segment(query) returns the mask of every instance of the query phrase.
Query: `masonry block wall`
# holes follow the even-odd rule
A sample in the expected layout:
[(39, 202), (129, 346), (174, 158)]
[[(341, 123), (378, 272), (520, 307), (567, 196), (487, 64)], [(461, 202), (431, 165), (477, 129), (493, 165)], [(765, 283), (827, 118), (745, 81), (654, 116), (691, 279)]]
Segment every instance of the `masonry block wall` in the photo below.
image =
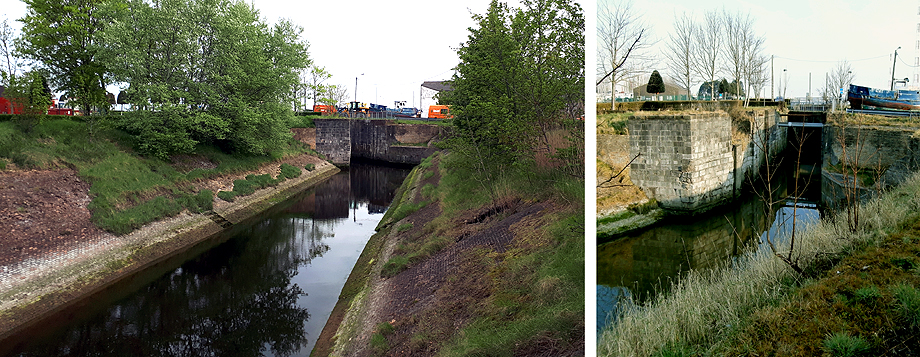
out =
[(316, 151), (326, 156), (327, 160), (336, 165), (349, 165), (352, 153), (351, 136), (351, 127), (350, 120), (342, 119), (314, 119), (317, 131), (316, 138)]
[[(786, 148), (788, 133), (788, 128), (777, 125), (786, 120), (775, 111), (769, 110), (756, 110), (748, 113), (751, 117), (751, 123), (752, 133), (738, 142), (733, 143), (735, 165), (734, 188), (736, 193), (740, 191), (745, 182), (750, 182), (757, 179), (767, 163), (767, 157), (765, 150), (769, 152), (769, 157), (775, 158)], [(773, 160), (770, 165), (777, 165), (779, 160)]]
[(639, 112), (628, 121), (631, 155), (640, 154), (630, 169), (630, 177), (634, 183), (643, 189), (648, 196), (657, 200), (662, 207), (674, 211), (696, 212), (705, 210), (732, 198), (734, 180), (733, 175), (734, 161), (731, 143), (731, 121), (726, 112), (711, 112), (666, 114)]
[[(415, 124), (396, 124), (391, 120), (319, 119), (315, 119), (317, 130), (316, 135), (317, 151), (325, 155), (336, 165), (349, 165), (351, 157), (363, 158), (403, 164), (418, 164), (435, 151), (434, 147), (417, 145), (428, 143), (440, 135), (440, 129), (437, 125)], [(342, 155), (347, 155), (343, 160)]]

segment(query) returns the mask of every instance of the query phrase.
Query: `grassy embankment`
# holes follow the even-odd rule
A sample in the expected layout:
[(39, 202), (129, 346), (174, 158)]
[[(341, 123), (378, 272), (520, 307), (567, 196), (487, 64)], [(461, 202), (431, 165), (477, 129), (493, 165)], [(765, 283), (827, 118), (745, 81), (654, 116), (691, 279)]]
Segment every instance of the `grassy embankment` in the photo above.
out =
[[(509, 354), (523, 347), (532, 345), (541, 338), (563, 344), (583, 329), (584, 301), (584, 244), (583, 213), (584, 192), (581, 180), (570, 180), (553, 173), (510, 175), (492, 184), (497, 197), (491, 197), (478, 182), (468, 179), (471, 175), (452, 163), (452, 157), (446, 157), (440, 170), (442, 180), (438, 186), (428, 190), (430, 196), (441, 205), (442, 217), (452, 217), (460, 212), (487, 206), (495, 202), (506, 202), (519, 199), (526, 204), (554, 200), (567, 207), (556, 213), (533, 231), (518, 232), (510, 250), (502, 255), (486, 251), (479, 252), (486, 268), (491, 296), (476, 307), (477, 315), (470, 324), (454, 334), (440, 351), (441, 355)], [(423, 245), (440, 245), (441, 232), (449, 231), (448, 220), (442, 218), (431, 222), (431, 233)], [(432, 320), (431, 330), (449, 331), (453, 322)], [(416, 339), (424, 339), (424, 334)]]
[[(389, 322), (380, 322), (369, 345), (374, 355), (382, 355), (396, 344), (413, 354), (464, 355), (508, 355), (549, 342), (565, 350), (581, 350), (573, 341), (583, 341), (584, 321), (584, 272), (583, 181), (563, 177), (557, 173), (504, 174), (494, 182), (484, 183), (471, 178), (476, 176), (462, 168), (456, 155), (434, 155), (413, 170), (398, 192), (369, 247), (362, 255), (352, 275), (364, 277), (361, 281), (349, 281), (339, 300), (364, 299), (372, 264), (385, 245), (381, 238), (396, 233), (398, 244), (380, 274), (391, 277), (433, 256), (455, 242), (464, 224), (454, 219), (485, 210), (499, 202), (517, 202), (523, 206), (551, 202), (556, 209), (549, 210), (532, 226), (522, 226), (512, 230), (514, 237), (507, 251), (500, 253), (484, 248), (465, 253), (460, 273), (451, 276), (435, 295), (451, 297), (440, 300), (434, 308), (400, 320), (396, 324), (402, 327), (395, 333)], [(438, 205), (440, 215), (414, 227), (415, 214), (429, 205)], [(470, 291), (487, 291), (487, 297), (473, 300), (463, 296)], [(458, 330), (458, 316), (469, 316)], [(432, 182), (433, 175), (439, 175), (440, 181)]]
[[(12, 121), (0, 121), (0, 171), (12, 164), (21, 169), (56, 169), (66, 167), (76, 170), (82, 179), (91, 184), (89, 195), (93, 199), (89, 205), (94, 224), (103, 229), (118, 234), (125, 234), (147, 223), (176, 214), (185, 209), (195, 212), (203, 212), (211, 209), (214, 195), (210, 190), (196, 190), (191, 183), (216, 176), (253, 170), (264, 164), (287, 156), (308, 152), (304, 145), (291, 140), (290, 145), (266, 156), (253, 156), (225, 153), (212, 146), (199, 145), (192, 155), (214, 164), (215, 168), (196, 168), (185, 171), (181, 165), (150, 157), (141, 156), (132, 151), (133, 137), (119, 130), (108, 128), (98, 129), (91, 137), (88, 125), (77, 117), (57, 117), (51, 116), (41, 122), (30, 133), (25, 133)], [(280, 176), (276, 179), (255, 177), (240, 185), (262, 187), (276, 184), (286, 176)], [(292, 127), (308, 127), (313, 123), (298, 117), (290, 123)]]
[(693, 272), (674, 285), (670, 292), (640, 307), (627, 302), (625, 311), (616, 324), (602, 335), (598, 348), (598, 355), (633, 356), (747, 355), (818, 355), (823, 352), (833, 356), (899, 354), (916, 347), (920, 333), (920, 240), (920, 175), (915, 175), (901, 186), (860, 206), (860, 222), (856, 230), (849, 230), (845, 215), (830, 215), (798, 236), (795, 250), (807, 272), (802, 277), (769, 253), (750, 254), (737, 259), (734, 266), (703, 273)]

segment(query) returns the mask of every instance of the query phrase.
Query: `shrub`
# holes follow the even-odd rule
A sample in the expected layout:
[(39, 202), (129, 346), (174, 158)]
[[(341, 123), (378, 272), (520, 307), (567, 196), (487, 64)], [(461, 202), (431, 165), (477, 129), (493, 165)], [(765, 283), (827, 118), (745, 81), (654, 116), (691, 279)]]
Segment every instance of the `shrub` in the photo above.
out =
[(313, 164), (306, 164), (304, 168), (308, 171), (313, 171), (315, 169), (315, 165)]

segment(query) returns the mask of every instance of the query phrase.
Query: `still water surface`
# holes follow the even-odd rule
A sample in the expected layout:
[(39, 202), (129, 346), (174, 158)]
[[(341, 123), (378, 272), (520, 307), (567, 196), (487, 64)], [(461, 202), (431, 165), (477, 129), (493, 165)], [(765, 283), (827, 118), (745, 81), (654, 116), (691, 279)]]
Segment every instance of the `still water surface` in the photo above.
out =
[(799, 195), (799, 207), (794, 210), (790, 194), (796, 181), (790, 175), (776, 179), (773, 198), (775, 214), (770, 215), (761, 196), (765, 193), (750, 190), (734, 203), (696, 217), (669, 217), (651, 228), (614, 241), (597, 245), (597, 335), (610, 324), (620, 298), (631, 297), (641, 302), (667, 290), (671, 283), (690, 270), (708, 270), (729, 262), (735, 257), (755, 249), (769, 249), (764, 242), (769, 234), (772, 240), (781, 242), (791, 235), (793, 226), (791, 217), (796, 216), (795, 232), (800, 232), (820, 219), (820, 213), (813, 204), (820, 201), (820, 174), (800, 176), (799, 186), (808, 188)]
[(316, 187), (277, 206), (247, 224), (238, 225), (223, 237), (216, 238), (194, 252), (162, 264), (105, 291), (50, 319), (40, 327), (3, 342), (13, 355), (32, 356), (85, 355), (168, 356), (308, 356), (329, 315), (350, 272), (398, 187), (408, 173), (409, 169), (378, 166), (356, 162), (348, 170), (334, 176)]

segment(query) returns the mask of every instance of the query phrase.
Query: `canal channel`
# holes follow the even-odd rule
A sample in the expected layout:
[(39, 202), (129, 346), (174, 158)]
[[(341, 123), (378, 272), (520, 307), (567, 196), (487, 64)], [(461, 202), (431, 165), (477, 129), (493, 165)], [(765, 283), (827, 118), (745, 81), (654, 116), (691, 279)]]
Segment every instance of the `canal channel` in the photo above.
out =
[[(672, 283), (691, 270), (703, 271), (730, 264), (733, 258), (757, 249), (769, 249), (766, 239), (781, 243), (791, 235), (793, 228), (799, 232), (820, 219), (821, 191), (820, 146), (819, 139), (808, 148), (808, 155), (802, 157), (801, 165), (794, 165), (797, 153), (789, 148), (781, 155), (785, 163), (777, 168), (768, 188), (764, 180), (750, 180), (739, 198), (727, 205), (697, 216), (670, 216), (648, 228), (608, 242), (599, 242), (597, 249), (597, 312), (596, 329), (598, 337), (606, 327), (615, 322), (617, 303), (626, 297), (641, 303), (661, 293), (665, 293)], [(796, 217), (794, 226), (792, 217)]]
[(313, 188), (301, 193), (246, 222), (235, 226), (191, 251), (172, 258), (82, 301), (1, 343), (0, 355), (37, 356), (66, 355), (175, 355), (187, 356), (210, 355), (241, 355), (308, 356), (327, 319), (350, 272), (398, 188), (409, 172), (410, 168), (385, 166), (376, 163), (352, 161), (351, 166)]

